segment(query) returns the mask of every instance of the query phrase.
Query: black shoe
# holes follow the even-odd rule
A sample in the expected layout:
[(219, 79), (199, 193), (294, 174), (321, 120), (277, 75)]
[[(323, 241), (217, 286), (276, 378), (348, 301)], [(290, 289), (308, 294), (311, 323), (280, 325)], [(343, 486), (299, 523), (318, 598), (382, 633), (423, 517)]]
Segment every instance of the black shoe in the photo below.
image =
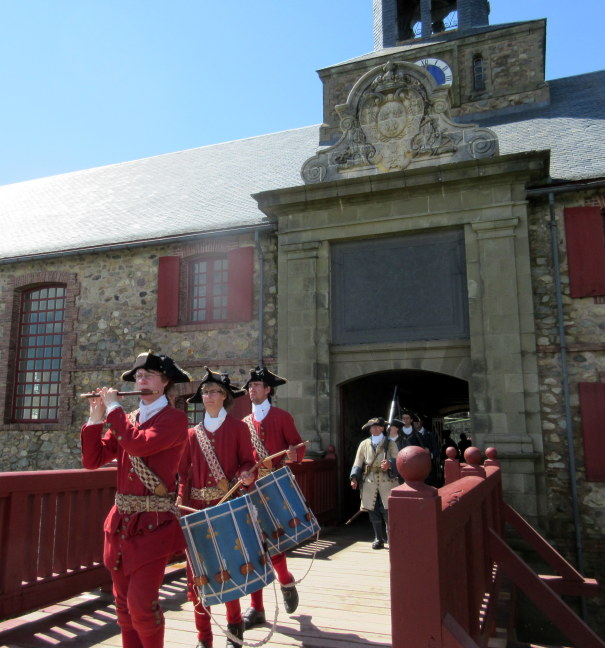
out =
[(285, 609), (288, 614), (292, 614), (297, 609), (299, 601), (299, 596), (295, 586), (291, 585), (292, 586), (281, 586), (282, 593), (284, 601)]
[(266, 619), (264, 611), (257, 611), (254, 607), (249, 607), (243, 615), (244, 629), (247, 630), (255, 625), (259, 625), (265, 623)]
[(196, 648), (210, 648), (210, 645), (202, 641), (200, 641), (196, 646)]
[[(244, 626), (244, 622), (238, 624), (228, 624), (227, 627), (228, 632), (236, 637), (243, 643)], [(235, 641), (228, 637), (226, 644), (226, 648), (241, 648), (242, 644)]]
[(380, 549), (384, 548), (384, 544), (382, 540), (380, 540), (376, 539), (372, 544), (372, 549)]

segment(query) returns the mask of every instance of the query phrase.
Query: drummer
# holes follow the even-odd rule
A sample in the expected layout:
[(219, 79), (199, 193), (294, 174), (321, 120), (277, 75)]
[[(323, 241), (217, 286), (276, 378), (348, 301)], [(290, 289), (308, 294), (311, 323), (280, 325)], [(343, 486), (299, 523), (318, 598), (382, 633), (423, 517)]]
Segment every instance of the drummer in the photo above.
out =
[[(216, 505), (230, 488), (240, 479), (244, 485), (250, 485), (254, 480), (254, 474), (250, 472), (254, 462), (249, 434), (245, 424), (227, 413), (236, 398), (243, 395), (245, 391), (231, 384), (228, 374), (212, 371), (206, 366), (206, 372), (195, 395), (189, 399), (189, 403), (203, 403), (204, 411), (203, 421), (188, 431), (188, 440), (179, 465), (179, 484), (177, 504), (181, 504), (184, 497), (189, 496), (188, 505), (199, 510)], [(209, 613), (200, 601), (190, 565), (188, 565), (188, 599), (194, 603), (194, 618), (198, 636), (197, 648), (212, 648), (213, 638)], [(244, 626), (239, 598), (225, 603), (228, 632), (243, 641)], [(240, 648), (237, 644), (228, 636), (226, 647)]]
[[(252, 405), (252, 413), (243, 419), (248, 427), (256, 461), (287, 449), (287, 453), (275, 461), (267, 460), (259, 470), (259, 478), (281, 467), (286, 457), (292, 461), (302, 462), (305, 452), (305, 446), (294, 448), (303, 442), (296, 428), (293, 417), (286, 411), (272, 405), (271, 400), (276, 387), (285, 384), (287, 380), (274, 374), (265, 367), (258, 366), (250, 371), (250, 377), (243, 386), (248, 392)], [(288, 571), (285, 552), (270, 557), (281, 587), (286, 612), (291, 615), (297, 609), (299, 598), (293, 575)], [(259, 590), (251, 594), (251, 604), (244, 614), (244, 623), (246, 629), (265, 622), (265, 613), (263, 599), (263, 589)]]
[[(159, 603), (159, 591), (170, 556), (185, 549), (185, 541), (178, 519), (175, 478), (181, 453), (187, 441), (188, 416), (170, 405), (167, 399), (172, 383), (190, 382), (190, 376), (176, 365), (168, 356), (148, 352), (138, 356), (132, 369), (122, 374), (122, 380), (136, 383), (137, 390), (151, 392), (141, 396), (140, 408), (127, 415), (120, 404), (116, 389), (105, 387), (95, 390), (99, 397), (91, 397), (89, 421), (81, 429), (82, 461), (84, 468), (97, 469), (117, 458), (117, 491), (115, 505), (111, 508), (104, 525), (104, 562), (112, 577), (118, 623), (121, 627), (123, 648), (161, 648), (164, 644), (164, 619)], [(109, 423), (109, 429), (103, 434), (104, 423)]]

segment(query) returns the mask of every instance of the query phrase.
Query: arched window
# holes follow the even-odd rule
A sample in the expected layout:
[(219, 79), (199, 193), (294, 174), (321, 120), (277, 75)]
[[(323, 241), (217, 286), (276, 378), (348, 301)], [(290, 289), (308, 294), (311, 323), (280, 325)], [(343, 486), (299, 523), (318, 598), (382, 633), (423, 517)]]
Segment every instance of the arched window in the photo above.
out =
[(485, 90), (485, 72), (484, 59), (480, 54), (473, 57), (473, 89), (476, 91), (480, 91)]
[(56, 422), (59, 418), (59, 403), (64, 335), (66, 286), (62, 285), (36, 287), (21, 294), (21, 304), (17, 338), (17, 362), (12, 413), (12, 420), (16, 422)]
[(57, 271), (46, 271), (17, 275), (7, 282), (3, 296), (6, 312), (10, 315), (0, 322), (0, 352), (3, 356), (4, 377), (0, 382), (0, 430), (63, 430), (72, 423), (74, 362), (73, 352), (75, 341), (74, 323), (77, 319), (76, 304), (79, 287), (76, 274)]

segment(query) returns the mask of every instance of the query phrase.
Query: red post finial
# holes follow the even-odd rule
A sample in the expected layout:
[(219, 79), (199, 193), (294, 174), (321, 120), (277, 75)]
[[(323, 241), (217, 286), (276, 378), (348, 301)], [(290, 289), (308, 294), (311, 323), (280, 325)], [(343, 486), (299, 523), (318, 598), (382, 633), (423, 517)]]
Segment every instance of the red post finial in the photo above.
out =
[(482, 460), (482, 455), (480, 450), (477, 447), (471, 446), (465, 450), (463, 459), (464, 458), (465, 462), (471, 466), (475, 467), (480, 465)]
[(437, 489), (424, 483), (431, 470), (431, 460), (429, 452), (424, 448), (417, 446), (408, 446), (399, 451), (396, 461), (397, 470), (405, 480), (404, 489), (416, 491), (418, 493), (432, 494), (437, 492)]
[(500, 461), (498, 460), (497, 453), (498, 455), (496, 448), (490, 447), (485, 450), (485, 454), (487, 458), (484, 463), (484, 466), (500, 466)]
[(461, 468), (461, 477), (472, 476), (470, 475), (486, 477), (485, 469), (481, 464), (482, 458), (482, 454), (479, 448), (471, 446), (464, 451), (464, 458), (467, 465)]

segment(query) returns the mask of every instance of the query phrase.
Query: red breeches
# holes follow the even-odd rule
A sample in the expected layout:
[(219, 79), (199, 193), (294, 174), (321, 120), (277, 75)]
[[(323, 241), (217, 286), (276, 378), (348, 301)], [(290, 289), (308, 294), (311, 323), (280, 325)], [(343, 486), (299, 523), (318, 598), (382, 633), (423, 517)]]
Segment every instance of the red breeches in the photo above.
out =
[(113, 590), (115, 599), (118, 622), (122, 630), (122, 642), (124, 648), (162, 648), (164, 635), (164, 620), (162, 611), (159, 604), (159, 590), (163, 580), (166, 565), (168, 561), (168, 556), (163, 556), (143, 565), (129, 576), (125, 575), (123, 569), (112, 570)]

